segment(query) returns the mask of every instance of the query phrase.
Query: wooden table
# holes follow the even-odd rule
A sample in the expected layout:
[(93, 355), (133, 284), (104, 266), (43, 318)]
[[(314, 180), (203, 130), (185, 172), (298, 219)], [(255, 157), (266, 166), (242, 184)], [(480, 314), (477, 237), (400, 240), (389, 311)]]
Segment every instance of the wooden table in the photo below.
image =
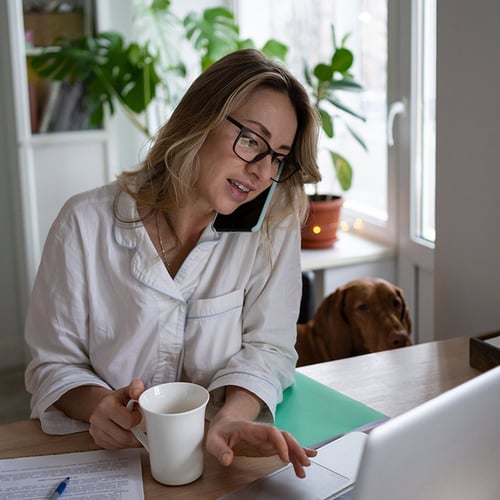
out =
[[(389, 416), (396, 416), (441, 393), (472, 378), (481, 372), (469, 367), (469, 338), (457, 338), (448, 340), (422, 344), (401, 349), (303, 367), (299, 371)], [(206, 456), (204, 474), (200, 479), (189, 485), (178, 487), (166, 487), (151, 478), (147, 453), (143, 451), (142, 462), (145, 498), (149, 500), (162, 498), (191, 499), (213, 499), (242, 485), (267, 474), (283, 465), (277, 458), (253, 458), (237, 457), (229, 468), (222, 468), (212, 456)], [(61, 436), (49, 436), (42, 432), (38, 421), (28, 420), (0, 426), (0, 458), (8, 458), (93, 450), (97, 449), (87, 432)]]

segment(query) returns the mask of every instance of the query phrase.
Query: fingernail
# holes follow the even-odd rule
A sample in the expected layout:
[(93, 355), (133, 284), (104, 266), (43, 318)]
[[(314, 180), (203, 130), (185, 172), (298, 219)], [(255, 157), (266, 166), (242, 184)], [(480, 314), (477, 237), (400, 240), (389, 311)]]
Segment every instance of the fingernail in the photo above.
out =
[(221, 463), (225, 466), (229, 465), (230, 461), (230, 455), (228, 452), (224, 452), (221, 458)]

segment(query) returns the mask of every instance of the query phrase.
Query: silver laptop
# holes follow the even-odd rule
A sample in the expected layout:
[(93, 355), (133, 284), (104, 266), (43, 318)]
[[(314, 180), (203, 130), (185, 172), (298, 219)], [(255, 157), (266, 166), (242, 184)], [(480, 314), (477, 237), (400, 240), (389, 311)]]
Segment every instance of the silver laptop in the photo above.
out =
[(320, 448), (310, 467), (306, 469), (307, 478), (303, 479), (296, 478), (290, 465), (222, 497), (224, 500), (269, 499), (305, 500), (338, 498), (353, 500), (473, 500), (500, 500), (500, 367), (497, 367), (379, 426), (368, 435), (356, 432), (347, 435)]

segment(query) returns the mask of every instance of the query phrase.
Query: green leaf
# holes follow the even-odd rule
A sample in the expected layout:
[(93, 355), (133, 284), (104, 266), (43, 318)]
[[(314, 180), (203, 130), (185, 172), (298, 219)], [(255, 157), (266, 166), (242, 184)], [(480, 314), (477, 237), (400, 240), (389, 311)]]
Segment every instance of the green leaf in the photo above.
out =
[(171, 2), (170, 0), (153, 0), (151, 7), (154, 12), (161, 12), (169, 9)]
[(319, 109), (319, 112), (321, 120), (321, 124), (324, 131), (326, 135), (331, 139), (334, 135), (334, 130), (333, 121), (331, 115), (326, 111), (322, 109)]
[(335, 79), (331, 80), (328, 84), (328, 88), (335, 91), (340, 90), (348, 91), (353, 92), (361, 92), (364, 90), (363, 86), (352, 78), (343, 78), (341, 79)]
[(353, 53), (349, 50), (345, 48), (338, 48), (335, 52), (332, 57), (331, 66), (333, 71), (337, 71), (343, 73), (347, 72), (351, 67), (353, 63), (354, 59)]
[(351, 35), (351, 33), (347, 33), (342, 37), (340, 46), (343, 47), (345, 47), (346, 44), (348, 39)]
[(201, 54), (203, 70), (214, 61), (215, 61), (238, 48), (239, 28), (235, 22), (233, 13), (224, 7), (217, 7), (204, 10), (201, 14), (191, 12), (184, 18), (183, 23), (186, 29), (186, 37), (193, 43), (195, 47)]
[(345, 123), (346, 127), (352, 136), (360, 145), (367, 153), (368, 151), (368, 146), (356, 130), (351, 127), (348, 123)]
[(245, 40), (240, 40), (238, 41), (237, 46), (238, 50), (241, 49), (246, 49), (250, 48), (253, 49), (255, 48), (255, 44), (252, 39), (243, 39)]
[(264, 45), (261, 50), (267, 57), (280, 59), (281, 61), (285, 61), (288, 50), (288, 47), (284, 44), (274, 39), (269, 39)]
[(333, 24), (331, 24), (330, 28), (331, 30), (332, 40), (334, 52), (337, 50), (337, 46), (336, 37), (335, 28)]
[(326, 82), (330, 81), (333, 77), (333, 68), (330, 66), (323, 63), (320, 63), (314, 67), (313, 73), (320, 82)]
[(332, 151), (330, 153), (336, 174), (340, 185), (343, 191), (348, 191), (352, 184), (353, 171), (351, 166), (347, 159), (339, 154)]
[(365, 117), (359, 113), (353, 110), (349, 107), (343, 103), (337, 98), (330, 95), (326, 97), (326, 101), (327, 100), (337, 108), (363, 121), (367, 121)]
[(304, 78), (308, 86), (311, 87), (313, 86), (311, 72), (309, 67), (305, 60), (304, 62), (303, 60), (303, 72)]

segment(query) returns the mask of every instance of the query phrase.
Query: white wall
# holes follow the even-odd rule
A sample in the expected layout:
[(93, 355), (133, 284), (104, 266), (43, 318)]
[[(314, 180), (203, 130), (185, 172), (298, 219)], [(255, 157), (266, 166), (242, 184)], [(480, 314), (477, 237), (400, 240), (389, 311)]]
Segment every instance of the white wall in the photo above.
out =
[(24, 359), (24, 352), (23, 345), (20, 340), (24, 321), (24, 304), (22, 298), (27, 294), (22, 284), (25, 283), (25, 274), (22, 264), (24, 257), (22, 250), (24, 243), (22, 237), (21, 201), (12, 194), (19, 191), (19, 179), (13, 166), (17, 165), (17, 154), (13, 99), (5, 97), (14, 95), (10, 79), (5, 77), (10, 74), (7, 70), (10, 63), (10, 44), (8, 34), (6, 3), (0, 1), (0, 60), (2, 65), (0, 83), (0, 210), (2, 217), (2, 222), (0, 252), (0, 346), (1, 350), (0, 365), (0, 370), (21, 365)]
[(437, 237), (435, 255), (435, 330), (437, 339), (460, 336), (500, 329), (500, 80), (500, 2), (496, 0), (437, 0), (437, 162), (436, 215)]

